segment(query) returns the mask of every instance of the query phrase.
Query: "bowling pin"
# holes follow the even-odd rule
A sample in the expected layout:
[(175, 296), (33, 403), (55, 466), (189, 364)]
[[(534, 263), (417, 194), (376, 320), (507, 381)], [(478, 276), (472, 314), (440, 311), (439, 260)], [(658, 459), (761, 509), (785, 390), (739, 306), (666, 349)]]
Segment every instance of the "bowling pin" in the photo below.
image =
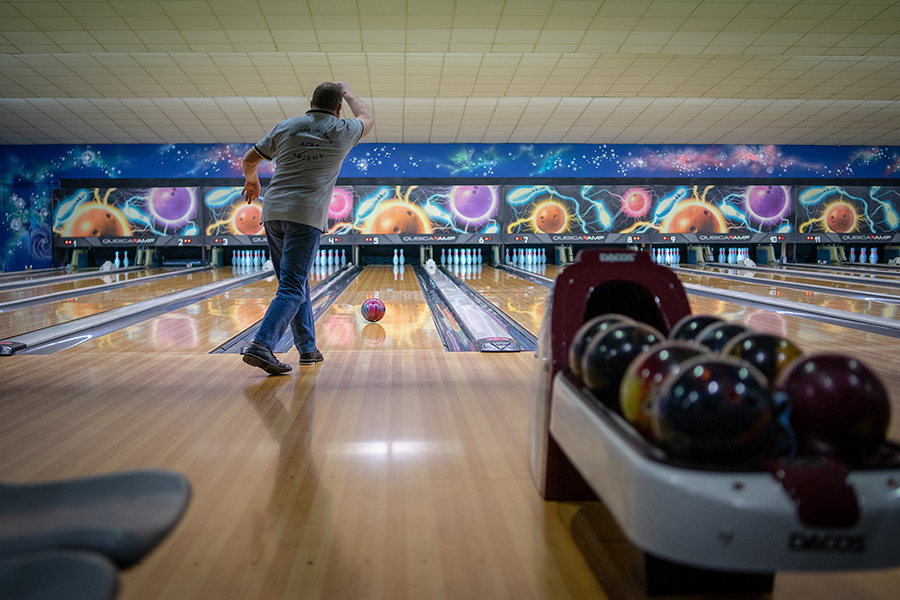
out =
[(856, 262), (856, 255), (855, 248), (851, 248), (850, 250), (849, 259), (850, 262)]
[(510, 257), (509, 251), (510, 250), (506, 249), (506, 256), (505, 254), (506, 259), (506, 263), (507, 265), (511, 265), (512, 263)]
[(117, 250), (115, 253), (114, 266), (116, 269), (120, 268), (121, 264), (120, 260), (119, 253)]
[(124, 251), (123, 264), (123, 268), (128, 268), (129, 264), (128, 254), (127, 251)]
[(400, 248), (399, 263), (401, 266), (405, 265), (405, 259), (404, 250)]
[(441, 265), (445, 265), (446, 263), (445, 250), (443, 247), (441, 250), (441, 257), (440, 262), (441, 260)]
[(342, 267), (346, 265), (346, 260), (345, 249), (341, 249), (340, 264)]
[(859, 262), (862, 263), (866, 263), (867, 261), (867, 251), (865, 247), (861, 249)]
[(877, 264), (878, 262), (878, 253), (877, 248), (873, 248), (870, 254), (870, 263), (873, 264)]

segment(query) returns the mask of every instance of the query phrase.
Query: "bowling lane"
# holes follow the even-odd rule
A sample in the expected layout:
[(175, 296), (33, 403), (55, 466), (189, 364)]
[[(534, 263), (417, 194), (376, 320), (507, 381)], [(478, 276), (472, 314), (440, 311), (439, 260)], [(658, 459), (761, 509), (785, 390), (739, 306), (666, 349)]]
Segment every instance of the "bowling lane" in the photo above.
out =
[(61, 276), (42, 278), (47, 280), (41, 284), (19, 289), (0, 290), (0, 303), (37, 297), (42, 295), (73, 290), (77, 290), (108, 283), (135, 281), (148, 276), (175, 270), (159, 268), (137, 271), (128, 271), (120, 273), (113, 272), (97, 272), (97, 276), (82, 279), (70, 280), (58, 280)]
[(59, 353), (142, 353), (205, 354), (251, 326), (262, 318), (277, 289), (277, 282), (274, 275), (238, 288), (226, 291), (218, 295), (90, 340)]
[[(704, 298), (688, 294), (692, 314), (711, 314), (718, 315), (729, 321), (742, 323), (758, 331), (782, 336), (792, 341), (805, 353), (828, 352), (850, 355), (862, 361), (876, 372), (885, 384), (892, 400), (893, 414), (900, 414), (900, 353), (896, 352), (896, 340), (885, 336), (800, 318), (782, 315), (774, 312), (713, 299)], [(900, 419), (894, 418), (891, 423), (889, 433), (891, 439), (900, 441)]]
[(505, 313), (534, 336), (538, 335), (546, 301), (550, 290), (546, 287), (529, 281), (506, 271), (484, 266), (480, 273), (474, 273), (469, 277), (464, 278), (465, 282), (493, 305)]
[(777, 287), (777, 282), (744, 283), (706, 275), (692, 274), (682, 270), (677, 274), (682, 283), (700, 285), (719, 290), (725, 290), (776, 298), (793, 301), (801, 305), (825, 307), (859, 314), (900, 320), (900, 312), (898, 305), (860, 299), (844, 297), (838, 295), (813, 291), (804, 291)]
[(50, 302), (0, 313), (0, 338), (8, 339), (17, 335), (70, 321), (105, 311), (222, 280), (234, 276), (231, 268), (204, 271), (142, 283), (137, 283), (132, 286), (101, 292), (86, 293), (79, 296), (76, 290), (71, 297), (63, 301)]
[[(317, 320), (317, 345), (328, 361), (328, 352), (338, 350), (371, 350), (375, 348), (393, 350), (443, 350), (444, 346), (437, 330), (430, 310), (412, 268), (401, 267), (395, 275), (391, 266), (367, 266), (339, 297)], [(384, 302), (386, 309), (385, 317), (377, 323), (368, 323), (361, 316), (360, 307), (365, 298), (376, 296)]]
[[(693, 272), (701, 272), (708, 275), (725, 274), (734, 274), (765, 282), (782, 282), (800, 284), (808, 284), (828, 287), (840, 290), (875, 293), (900, 296), (900, 290), (896, 286), (898, 280), (885, 278), (860, 278), (859, 282), (834, 281), (829, 278), (830, 274), (845, 275), (841, 273), (826, 271), (821, 272), (785, 270), (778, 272), (767, 272), (726, 268), (706, 265), (705, 267), (682, 267), (682, 271)], [(890, 282), (891, 286), (879, 286), (880, 281)]]

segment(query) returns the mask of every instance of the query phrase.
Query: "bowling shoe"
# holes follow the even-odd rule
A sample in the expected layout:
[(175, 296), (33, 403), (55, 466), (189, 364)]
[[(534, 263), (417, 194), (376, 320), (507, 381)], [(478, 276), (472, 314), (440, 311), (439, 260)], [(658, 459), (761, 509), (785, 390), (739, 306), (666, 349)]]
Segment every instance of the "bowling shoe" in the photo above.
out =
[(324, 357), (318, 349), (313, 351), (300, 354), (299, 365), (310, 365), (324, 360)]
[(292, 367), (279, 361), (268, 347), (258, 342), (254, 341), (242, 348), (243, 361), (249, 365), (258, 367), (270, 374), (281, 374), (292, 370)]

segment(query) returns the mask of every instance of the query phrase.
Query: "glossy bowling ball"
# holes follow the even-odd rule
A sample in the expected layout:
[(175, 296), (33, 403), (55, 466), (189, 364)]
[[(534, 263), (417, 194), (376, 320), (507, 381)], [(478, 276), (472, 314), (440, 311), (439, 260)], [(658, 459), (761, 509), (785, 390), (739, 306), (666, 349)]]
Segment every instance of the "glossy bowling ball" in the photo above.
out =
[(802, 356), (802, 351), (791, 341), (781, 336), (758, 332), (748, 332), (733, 338), (722, 350), (723, 354), (735, 356), (748, 362), (761, 371), (771, 386), (773, 386), (779, 374), (796, 359)]
[(637, 356), (665, 338), (658, 330), (644, 323), (634, 322), (615, 325), (609, 328), (590, 342), (585, 350), (582, 362), (582, 380), (587, 388), (594, 392), (598, 399), (616, 412), (620, 411), (619, 393), (621, 382), (629, 365)]
[(653, 434), (651, 416), (653, 411), (652, 394), (655, 389), (660, 386), (666, 377), (677, 373), (684, 362), (707, 352), (706, 348), (690, 342), (668, 340), (652, 346), (645, 352), (637, 356), (627, 368), (620, 387), (620, 402), (622, 415), (645, 437), (652, 439)]
[(741, 465), (760, 460), (773, 450), (776, 437), (776, 426), (772, 396), (764, 377), (756, 368), (733, 357), (705, 355), (683, 363), (679, 372), (666, 378), (653, 393), (654, 411), (652, 417), (653, 432), (659, 446), (673, 458), (710, 465)]
[(844, 202), (836, 202), (829, 207), (826, 211), (824, 217), (826, 228), (829, 232), (840, 233), (847, 233), (856, 229), (857, 221), (857, 215), (852, 206)]
[(711, 204), (704, 202), (688, 202), (676, 207), (663, 223), (664, 233), (724, 233), (727, 228), (725, 220), (719, 209)]
[(683, 340), (687, 341), (694, 340), (701, 330), (710, 325), (715, 323), (724, 322), (724, 319), (713, 315), (687, 315), (678, 321), (669, 333), (669, 338), (675, 340)]
[(361, 313), (364, 319), (369, 322), (372, 323), (379, 321), (384, 317), (386, 311), (385, 306), (381, 300), (377, 298), (368, 298), (361, 304)]
[(584, 352), (588, 345), (597, 334), (601, 333), (610, 327), (618, 323), (633, 322), (633, 319), (620, 314), (613, 313), (609, 313), (594, 317), (586, 322), (577, 330), (569, 347), (569, 368), (576, 377), (582, 378), (582, 363)]
[(750, 332), (749, 328), (739, 323), (725, 322), (711, 324), (705, 328), (696, 336), (696, 341), (702, 345), (707, 347), (713, 352), (722, 352), (731, 340), (740, 335)]
[(799, 453), (807, 455), (827, 455), (836, 456), (846, 461), (862, 460), (875, 454), (884, 442), (891, 414), (890, 402), (886, 388), (873, 371), (857, 359), (839, 354), (817, 354), (794, 361), (779, 377), (776, 383), (777, 389), (787, 394), (791, 404), (791, 422), (797, 437)]

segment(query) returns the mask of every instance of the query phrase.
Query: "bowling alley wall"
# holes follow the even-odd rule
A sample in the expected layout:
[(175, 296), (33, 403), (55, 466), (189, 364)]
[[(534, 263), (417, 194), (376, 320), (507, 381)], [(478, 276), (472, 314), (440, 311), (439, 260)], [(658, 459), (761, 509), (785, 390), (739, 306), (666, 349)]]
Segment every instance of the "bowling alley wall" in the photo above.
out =
[[(363, 143), (355, 147), (345, 162), (330, 208), (325, 242), (354, 245), (553, 244), (674, 244), (697, 243), (881, 244), (900, 243), (900, 147), (786, 146), (668, 146), (517, 144), (399, 144)], [(168, 145), (48, 145), (0, 146), (0, 267), (4, 271), (51, 267), (55, 249), (66, 239), (92, 244), (175, 245), (264, 245), (258, 206), (242, 203), (240, 158), (252, 144)], [(273, 172), (273, 164), (264, 162), (260, 172), (264, 185)]]

